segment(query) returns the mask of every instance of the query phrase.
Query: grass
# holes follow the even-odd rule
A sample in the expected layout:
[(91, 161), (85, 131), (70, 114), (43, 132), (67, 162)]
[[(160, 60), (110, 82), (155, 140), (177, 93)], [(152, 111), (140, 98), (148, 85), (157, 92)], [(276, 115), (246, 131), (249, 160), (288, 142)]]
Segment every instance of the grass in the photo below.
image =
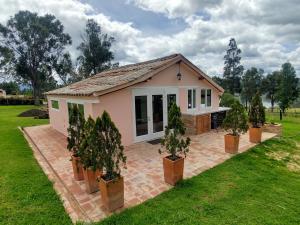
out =
[(17, 126), (30, 126), (48, 123), (48, 120), (38, 120), (30, 118), (21, 118), (16, 116), (27, 109), (34, 108), (31, 106), (0, 106), (0, 224), (72, 224), (67, 214), (65, 213), (64, 208), (53, 188), (51, 183), (41, 169), (34, 158), (31, 150)]
[[(114, 215), (96, 224), (102, 225), (159, 224), (214, 224), (218, 225), (225, 224), (273, 224), (300, 224), (300, 145), (300, 118), (294, 117), (285, 117), (283, 121), (284, 127), (284, 138), (275, 138), (259, 145), (247, 152), (236, 156), (222, 164), (195, 177), (182, 182), (174, 188), (138, 206), (126, 210), (119, 214)], [(29, 107), (0, 107), (0, 223), (5, 224), (67, 224), (71, 223), (51, 185), (33, 158), (32, 153), (21, 133), (17, 130), (17, 126), (27, 126), (48, 122), (40, 120), (17, 118), (16, 115)], [(269, 116), (269, 119), (278, 120)]]

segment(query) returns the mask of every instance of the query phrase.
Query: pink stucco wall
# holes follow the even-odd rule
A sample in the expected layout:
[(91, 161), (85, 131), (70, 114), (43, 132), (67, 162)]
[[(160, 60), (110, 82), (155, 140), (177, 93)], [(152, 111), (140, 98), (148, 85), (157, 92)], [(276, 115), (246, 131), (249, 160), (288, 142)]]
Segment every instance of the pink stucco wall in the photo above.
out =
[[(77, 100), (84, 103), (85, 113), (86, 119), (89, 115), (95, 118), (103, 113), (104, 109), (108, 112), (122, 135), (122, 141), (125, 146), (132, 144), (134, 141), (134, 129), (133, 106), (133, 100), (132, 91), (137, 88), (158, 87), (177, 87), (179, 95), (179, 102), (182, 112), (187, 112), (187, 90), (192, 87), (197, 89), (197, 95), (196, 99), (197, 110), (203, 110), (200, 106), (200, 88), (212, 88), (212, 107), (214, 108), (219, 106), (219, 98), (220, 92), (212, 86), (205, 80), (199, 80), (196, 72), (183, 65), (180, 66), (180, 71), (182, 75), (182, 79), (179, 81), (176, 76), (178, 72), (178, 65), (174, 65), (162, 71), (158, 74), (154, 76), (148, 81), (114, 92), (98, 97), (87, 98), (87, 97), (72, 97), (73, 102)], [(68, 119), (67, 98), (63, 96), (48, 96), (48, 100), (52, 98), (59, 100), (59, 104), (60, 110), (51, 109), (51, 103), (49, 100), (49, 106), (50, 122), (52, 127), (64, 134), (67, 135)], [(98, 102), (92, 102), (87, 100), (100, 101)]]

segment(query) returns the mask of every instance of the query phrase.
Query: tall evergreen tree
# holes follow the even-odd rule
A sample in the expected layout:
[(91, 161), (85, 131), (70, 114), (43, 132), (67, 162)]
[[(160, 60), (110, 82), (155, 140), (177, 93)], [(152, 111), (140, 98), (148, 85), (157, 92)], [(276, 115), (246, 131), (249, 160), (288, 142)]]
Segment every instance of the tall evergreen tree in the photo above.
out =
[(231, 38), (229, 43), (228, 48), (224, 57), (225, 63), (223, 76), (225, 80), (225, 88), (228, 92), (232, 94), (239, 93), (241, 92), (241, 84), (240, 82), (242, 74), (243, 74), (244, 68), (240, 63), (241, 57), (241, 51), (237, 46), (236, 42), (234, 38)]
[(78, 47), (81, 53), (81, 54), (78, 58), (80, 75), (81, 73), (84, 78), (94, 75), (102, 71), (118, 65), (119, 64), (112, 64), (111, 62), (114, 58), (113, 52), (111, 50), (111, 46), (115, 39), (107, 34), (102, 33), (101, 27), (93, 19), (89, 19), (86, 25), (85, 31), (83, 37), (82, 36), (83, 41)]
[(290, 107), (294, 101), (298, 98), (299, 94), (299, 90), (300, 91), (298, 86), (299, 78), (296, 77), (296, 72), (294, 68), (291, 64), (291, 63), (287, 62), (282, 65), (282, 68), (280, 72), (280, 83), (277, 95), (279, 106), (283, 113), (285, 113), (286, 109)]
[(279, 88), (280, 78), (280, 73), (279, 71), (275, 71), (263, 78), (262, 83), (262, 93), (265, 93), (268, 100), (269, 99), (271, 103), (271, 110), (273, 113), (275, 101), (276, 102), (277, 101), (276, 94)]
[(241, 98), (244, 103), (245, 103), (246, 108), (248, 108), (248, 103), (250, 103), (251, 102), (253, 97), (256, 93), (261, 91), (261, 85), (264, 71), (262, 69), (258, 69), (254, 67), (251, 67), (253, 68), (247, 70), (242, 77), (241, 82), (242, 91), (241, 92)]
[(64, 33), (64, 28), (60, 21), (56, 19), (53, 15), (49, 15), (39, 16), (35, 13), (27, 11), (20, 11), (8, 20), (6, 27), (0, 24), (0, 68), (5, 70), (6, 74), (11, 74), (24, 83), (28, 84), (29, 83), (32, 87), (35, 100), (35, 104), (40, 104), (39, 99), (43, 91), (48, 89), (49, 86), (47, 82), (52, 85), (56, 83), (52, 76), (53, 74), (53, 65), (64, 52), (65, 46), (71, 44), (71, 38), (68, 34)]

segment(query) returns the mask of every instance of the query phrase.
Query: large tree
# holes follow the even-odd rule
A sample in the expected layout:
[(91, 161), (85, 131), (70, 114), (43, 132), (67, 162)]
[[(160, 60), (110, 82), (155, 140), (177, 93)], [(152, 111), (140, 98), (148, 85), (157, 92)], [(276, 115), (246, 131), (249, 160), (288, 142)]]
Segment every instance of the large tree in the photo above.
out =
[(82, 43), (78, 46), (78, 50), (82, 53), (78, 58), (79, 66), (79, 73), (83, 75), (83, 79), (96, 74), (102, 71), (110, 68), (117, 65), (110, 62), (115, 58), (111, 50), (111, 46), (115, 39), (107, 34), (102, 33), (101, 27), (93, 19), (89, 19), (87, 22), (83, 37)]
[(241, 92), (241, 98), (242, 100), (245, 104), (246, 108), (248, 108), (248, 103), (250, 103), (251, 102), (253, 97), (257, 92), (261, 92), (261, 85), (264, 71), (262, 69), (258, 69), (254, 67), (251, 67), (253, 68), (247, 70), (242, 77), (241, 82), (242, 91)]
[(4, 82), (0, 83), (0, 89), (4, 89), (7, 92), (5, 93), (10, 95), (12, 94), (14, 95), (19, 93), (20, 91), (19, 87), (17, 83), (13, 81), (9, 81), (11, 82)]
[(225, 80), (225, 88), (228, 92), (232, 94), (239, 93), (241, 92), (241, 84), (240, 80), (244, 70), (243, 66), (240, 64), (241, 56), (241, 51), (237, 46), (236, 42), (234, 38), (232, 38), (229, 43), (228, 48), (224, 57), (224, 65), (225, 63), (223, 76)]
[(300, 91), (298, 86), (299, 78), (297, 78), (295, 69), (294, 68), (291, 64), (292, 63), (287, 62), (282, 65), (282, 68), (280, 72), (280, 84), (277, 93), (278, 102), (279, 106), (283, 113), (285, 113), (286, 109), (289, 108), (298, 97), (299, 95), (299, 91)]
[(53, 78), (53, 66), (61, 56), (64, 54), (65, 46), (71, 44), (71, 38), (68, 34), (64, 33), (64, 28), (60, 21), (56, 19), (53, 15), (48, 15), (40, 16), (35, 13), (27, 11), (20, 11), (7, 21), (6, 27), (0, 24), (0, 48), (1, 60), (0, 64), (7, 74), (12, 74), (15, 78), (31, 85), (33, 89), (33, 93), (35, 100), (35, 105), (40, 103), (39, 99), (43, 90), (47, 90), (48, 88), (47, 82), (52, 85), (56, 82)]
[(274, 105), (277, 100), (276, 98), (276, 94), (279, 88), (280, 78), (280, 73), (279, 71), (275, 71), (263, 78), (262, 83), (262, 93), (266, 94), (267, 99), (269, 99), (271, 103), (271, 110), (273, 113), (274, 107)]

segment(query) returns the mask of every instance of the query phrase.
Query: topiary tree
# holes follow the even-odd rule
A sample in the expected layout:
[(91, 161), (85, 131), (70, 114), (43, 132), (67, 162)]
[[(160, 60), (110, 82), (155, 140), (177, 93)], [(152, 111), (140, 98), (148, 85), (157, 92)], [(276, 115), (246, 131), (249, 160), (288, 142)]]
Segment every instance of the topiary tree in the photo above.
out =
[(99, 118), (97, 120), (95, 124), (95, 122), (90, 116), (86, 122), (85, 121), (84, 129), (82, 135), (82, 141), (79, 148), (78, 154), (80, 158), (82, 164), (85, 169), (90, 168), (94, 171), (98, 168), (99, 160), (99, 147), (101, 144), (100, 140), (101, 141), (98, 137), (98, 132), (96, 124), (97, 124), (101, 123)]
[(99, 168), (103, 168), (105, 172), (104, 179), (107, 180), (112, 180), (120, 176), (121, 171), (119, 164), (121, 163), (126, 164), (126, 157), (124, 154), (124, 148), (121, 142), (121, 135), (119, 131), (111, 119), (108, 113), (104, 111), (101, 117), (101, 120), (97, 119), (96, 123), (96, 127), (99, 137), (100, 144), (99, 146), (100, 150), (99, 153), (100, 161), (98, 165)]
[[(165, 133), (164, 137), (161, 142), (161, 145), (165, 147), (167, 151), (170, 155), (169, 159), (174, 160), (178, 159), (180, 157), (179, 154), (184, 154), (185, 158), (189, 150), (190, 141), (190, 137), (184, 138), (183, 137), (184, 133), (185, 135), (185, 129), (183, 121), (181, 119), (181, 113), (180, 108), (175, 104), (177, 103), (172, 103), (168, 115), (168, 124), (165, 129)], [(159, 149), (159, 153), (161, 154), (163, 150)]]
[(67, 146), (68, 150), (72, 152), (74, 156), (78, 157), (78, 153), (82, 138), (83, 131), (84, 127), (85, 121), (83, 114), (81, 113), (80, 112), (76, 104), (70, 110), (69, 122), (69, 126), (67, 130), (68, 131), (68, 135), (67, 142), (68, 142)]
[(262, 100), (258, 92), (257, 92), (253, 98), (251, 102), (251, 104), (249, 114), (249, 123), (250, 121), (252, 123), (252, 127), (257, 128), (258, 128), (264, 124), (265, 122), (265, 110), (262, 103)]
[(242, 104), (237, 101), (235, 101), (231, 106), (231, 110), (226, 113), (226, 116), (224, 120), (223, 121), (222, 126), (226, 131), (230, 131), (231, 134), (235, 136), (238, 136), (239, 134), (247, 132), (248, 128), (247, 119), (247, 115), (245, 110)]

